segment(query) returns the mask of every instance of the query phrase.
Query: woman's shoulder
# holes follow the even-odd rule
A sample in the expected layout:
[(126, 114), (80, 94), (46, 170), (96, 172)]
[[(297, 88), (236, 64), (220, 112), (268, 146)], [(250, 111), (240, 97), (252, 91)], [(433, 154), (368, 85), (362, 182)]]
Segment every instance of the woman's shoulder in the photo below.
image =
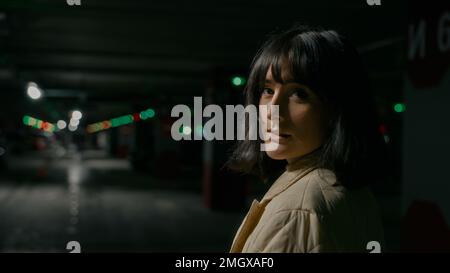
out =
[[(289, 210), (301, 210), (316, 214), (325, 215), (331, 212), (342, 203), (351, 198), (356, 192), (347, 190), (338, 181), (333, 171), (326, 169), (322, 169), (318, 168), (311, 171), (293, 184), (283, 192), (273, 198), (271, 208), (278, 211)], [(358, 194), (363, 194), (364, 190)]]

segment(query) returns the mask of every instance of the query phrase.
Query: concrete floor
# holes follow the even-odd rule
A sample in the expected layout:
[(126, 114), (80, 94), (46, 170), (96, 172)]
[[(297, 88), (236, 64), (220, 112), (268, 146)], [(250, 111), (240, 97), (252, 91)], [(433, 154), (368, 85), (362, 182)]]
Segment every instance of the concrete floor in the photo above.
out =
[[(200, 178), (194, 181), (182, 180), (166, 180), (156, 179), (147, 174), (133, 172), (127, 160), (110, 158), (100, 151), (72, 152), (64, 154), (52, 152), (48, 153), (36, 153), (8, 159), (9, 171), (0, 173), (0, 252), (68, 252), (65, 245), (70, 241), (78, 241), (81, 245), (81, 252), (228, 252), (234, 235), (245, 214), (248, 207), (239, 212), (229, 212), (213, 211), (204, 206)], [(380, 204), (385, 230), (387, 250), (391, 252), (398, 252), (400, 244), (400, 195), (377, 194), (377, 198)], [(263, 196), (256, 195), (248, 197), (248, 204), (254, 199)], [(192, 190), (192, 184), (198, 184), (197, 190)]]
[(91, 151), (57, 157), (41, 153), (9, 159), (10, 173), (0, 176), (0, 252), (67, 252), (66, 243), (74, 240), (80, 243), (82, 252), (227, 252), (235, 232), (246, 212), (222, 212), (212, 211), (205, 207), (200, 193), (193, 191), (175, 191), (168, 188), (176, 188), (176, 181), (171, 181), (165, 188), (164, 181), (158, 181), (147, 175), (133, 172), (126, 160), (109, 158), (99, 152)]

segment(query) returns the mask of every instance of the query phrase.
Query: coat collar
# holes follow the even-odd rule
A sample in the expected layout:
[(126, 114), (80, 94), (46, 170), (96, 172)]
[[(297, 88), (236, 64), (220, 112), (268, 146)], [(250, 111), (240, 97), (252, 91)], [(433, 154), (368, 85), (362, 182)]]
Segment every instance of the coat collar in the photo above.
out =
[(312, 163), (311, 157), (316, 156), (318, 153), (314, 153), (288, 164), (285, 171), (273, 184), (261, 200), (261, 201), (254, 199), (248, 213), (238, 231), (234, 239), (230, 252), (234, 253), (237, 252), (241, 252), (245, 244), (248, 237), (258, 223), (264, 211), (266, 206), (271, 200), (310, 172), (315, 169), (314, 165)]
[(261, 203), (267, 203), (275, 197), (284, 191), (292, 185), (310, 172), (316, 168), (313, 167), (307, 167), (309, 168), (304, 168), (290, 171), (286, 170), (273, 184), (261, 200)]
[(267, 192), (261, 200), (261, 203), (267, 203), (276, 196), (284, 191), (293, 184), (299, 180), (307, 174), (316, 168), (313, 163), (314, 162), (313, 158), (317, 156), (317, 153), (313, 153), (288, 164), (284, 173), (275, 181)]
[(259, 201), (254, 199), (248, 212), (246, 216), (233, 241), (232, 246), (230, 251), (231, 253), (242, 252), (242, 251), (247, 239), (252, 232), (259, 221), (268, 203), (276, 196), (281, 193), (289, 187), (307, 174), (315, 168), (308, 166), (304, 166), (301, 168), (287, 168), (285, 172), (276, 180), (268, 191), (263, 198)]

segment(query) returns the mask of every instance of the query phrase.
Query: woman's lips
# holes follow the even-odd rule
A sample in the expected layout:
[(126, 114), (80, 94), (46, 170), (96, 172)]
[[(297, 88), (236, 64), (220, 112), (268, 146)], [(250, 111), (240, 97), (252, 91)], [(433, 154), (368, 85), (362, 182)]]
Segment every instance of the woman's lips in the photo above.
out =
[(269, 140), (281, 143), (284, 142), (288, 141), (291, 137), (291, 135), (282, 133), (280, 134), (274, 133), (269, 131), (268, 133), (269, 135)]

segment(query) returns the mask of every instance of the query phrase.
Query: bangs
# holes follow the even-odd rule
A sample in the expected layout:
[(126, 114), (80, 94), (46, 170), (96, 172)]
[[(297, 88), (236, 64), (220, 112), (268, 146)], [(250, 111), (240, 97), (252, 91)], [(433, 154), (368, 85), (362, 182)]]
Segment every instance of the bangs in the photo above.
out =
[(309, 86), (310, 84), (311, 67), (309, 66), (307, 53), (305, 50), (304, 43), (300, 37), (281, 37), (277, 39), (270, 41), (265, 48), (256, 56), (249, 79), (249, 84), (252, 83), (249, 87), (250, 91), (255, 92), (263, 88), (266, 80), (266, 75), (269, 69), (271, 69), (273, 79), (278, 83), (283, 84), (290, 81)]

